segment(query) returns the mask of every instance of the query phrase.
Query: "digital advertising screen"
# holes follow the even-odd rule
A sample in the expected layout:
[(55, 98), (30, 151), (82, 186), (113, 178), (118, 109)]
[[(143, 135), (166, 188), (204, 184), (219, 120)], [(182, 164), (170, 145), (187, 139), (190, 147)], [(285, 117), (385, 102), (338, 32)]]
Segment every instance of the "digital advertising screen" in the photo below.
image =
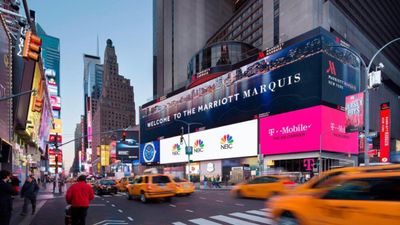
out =
[(229, 158), (257, 156), (257, 120), (253, 120), (235, 124), (193, 133), (190, 134), (190, 142), (187, 134), (182, 135), (185, 140), (182, 144), (181, 141), (181, 136), (177, 136), (170, 138), (160, 140), (160, 150), (161, 148), (160, 160), (160, 164), (171, 163), (188, 162), (188, 157), (185, 151), (186, 146), (190, 146), (194, 148), (190, 159), (194, 161), (198, 161)]
[(358, 133), (345, 133), (345, 113), (341, 111), (324, 106), (316, 106), (309, 108), (281, 114), (265, 117), (260, 119), (260, 141), (262, 154), (268, 155), (307, 152), (323, 150), (323, 151), (338, 152), (348, 154), (358, 154)]
[(143, 144), (140, 144), (140, 163), (144, 164), (159, 163), (160, 161), (160, 142), (158, 141), (154, 141)]

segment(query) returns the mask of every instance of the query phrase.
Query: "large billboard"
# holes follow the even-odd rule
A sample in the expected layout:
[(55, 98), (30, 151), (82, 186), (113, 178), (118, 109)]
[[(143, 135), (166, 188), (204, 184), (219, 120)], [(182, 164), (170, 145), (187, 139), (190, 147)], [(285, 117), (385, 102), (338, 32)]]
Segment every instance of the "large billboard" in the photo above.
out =
[(135, 140), (131, 139), (127, 139), (124, 141), (117, 141), (116, 146), (116, 158), (124, 163), (133, 163), (133, 161), (137, 160), (138, 162), (139, 158), (139, 146)]
[(333, 50), (325, 46), (337, 45), (334, 39), (325, 35), (318, 35), (284, 49), (271, 55), (195, 87), (172, 96), (144, 105), (140, 110), (141, 143), (179, 135), (180, 129), (184, 124), (176, 120), (183, 120), (187, 122), (201, 122), (203, 127), (207, 129), (249, 120), (260, 114), (267, 114), (272, 115), (324, 104), (336, 107), (345, 105), (345, 96), (358, 92), (359, 88), (359, 62), (347, 54), (340, 54), (344, 50), (339, 48)]
[(143, 143), (145, 144), (140, 144), (140, 163), (144, 164), (159, 163), (160, 161), (160, 142), (158, 141), (151, 141), (153, 142)]
[(346, 97), (346, 103), (345, 107), (346, 117), (346, 132), (357, 132), (362, 130), (364, 125), (364, 94), (365, 93), (361, 92), (353, 95), (347, 96)]
[(389, 103), (385, 103), (381, 105), (380, 114), (380, 161), (383, 162), (389, 162), (390, 158), (390, 110)]
[(185, 142), (181, 143), (180, 136), (160, 140), (160, 150), (161, 148), (160, 161), (161, 164), (171, 163), (188, 162), (188, 157), (185, 153), (185, 143), (189, 146), (193, 147), (193, 153), (190, 157), (191, 160), (196, 161), (231, 158), (257, 156), (257, 120), (252, 120), (235, 124), (193, 133), (190, 134), (190, 142), (187, 134), (183, 135)]
[[(12, 79), (11, 72), (10, 68), (12, 64), (10, 40), (9, 34), (7, 34), (5, 26), (3, 23), (5, 21), (0, 18), (0, 59), (1, 57), (0, 64), (0, 98), (6, 97), (11, 95), (12, 91), (11, 92)], [(0, 101), (0, 138), (9, 142), (11, 138), (10, 136), (12, 124), (11, 119), (11, 99), (7, 101)]]
[(316, 106), (309, 108), (281, 114), (272, 116), (268, 116), (260, 119), (260, 138), (261, 152), (268, 155), (318, 151), (320, 150), (334, 152), (338, 152), (348, 154), (358, 154), (358, 138), (357, 133), (345, 133), (345, 113), (341, 111), (324, 106)]

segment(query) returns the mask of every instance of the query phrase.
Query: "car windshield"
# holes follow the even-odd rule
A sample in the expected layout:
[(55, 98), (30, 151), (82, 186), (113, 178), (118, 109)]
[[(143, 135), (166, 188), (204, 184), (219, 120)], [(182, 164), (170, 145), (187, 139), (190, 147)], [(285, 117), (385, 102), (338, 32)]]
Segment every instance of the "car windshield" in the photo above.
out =
[(104, 180), (100, 181), (100, 184), (105, 185), (114, 185), (115, 183), (115, 181), (113, 180)]
[(175, 177), (174, 180), (176, 182), (185, 182), (187, 181), (178, 177)]
[(152, 183), (169, 183), (170, 181), (169, 177), (167, 176), (154, 176), (152, 179)]

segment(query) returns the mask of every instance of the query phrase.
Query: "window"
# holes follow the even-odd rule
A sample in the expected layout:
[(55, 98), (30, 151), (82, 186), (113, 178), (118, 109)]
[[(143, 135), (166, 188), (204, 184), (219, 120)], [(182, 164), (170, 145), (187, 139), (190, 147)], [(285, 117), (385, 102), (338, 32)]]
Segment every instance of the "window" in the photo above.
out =
[(152, 183), (161, 184), (170, 183), (170, 180), (168, 176), (153, 176), (152, 179)]
[(328, 192), (323, 198), (324, 199), (352, 200), (358, 200), (381, 201), (400, 201), (400, 177), (387, 177), (383, 178), (371, 178), (357, 179), (351, 180), (346, 182), (334, 189)]
[(318, 188), (325, 187), (329, 186), (329, 185), (332, 181), (334, 179), (330, 179), (336, 177), (339, 175), (343, 174), (343, 172), (335, 172), (333, 173), (332, 173), (328, 175), (321, 179), (313, 185), (312, 184), (312, 188)]

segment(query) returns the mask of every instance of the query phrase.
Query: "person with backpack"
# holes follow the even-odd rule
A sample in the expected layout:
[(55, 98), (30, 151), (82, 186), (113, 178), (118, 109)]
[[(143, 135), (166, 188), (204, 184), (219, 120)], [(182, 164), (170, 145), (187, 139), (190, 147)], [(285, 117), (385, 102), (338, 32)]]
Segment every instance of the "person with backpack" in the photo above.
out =
[(21, 214), (21, 216), (25, 216), (27, 213), (27, 209), (29, 202), (31, 203), (32, 207), (32, 216), (35, 212), (36, 208), (36, 197), (39, 191), (39, 187), (33, 175), (29, 175), (26, 180), (22, 188), (21, 189), (21, 198), (24, 198), (23, 210)]

